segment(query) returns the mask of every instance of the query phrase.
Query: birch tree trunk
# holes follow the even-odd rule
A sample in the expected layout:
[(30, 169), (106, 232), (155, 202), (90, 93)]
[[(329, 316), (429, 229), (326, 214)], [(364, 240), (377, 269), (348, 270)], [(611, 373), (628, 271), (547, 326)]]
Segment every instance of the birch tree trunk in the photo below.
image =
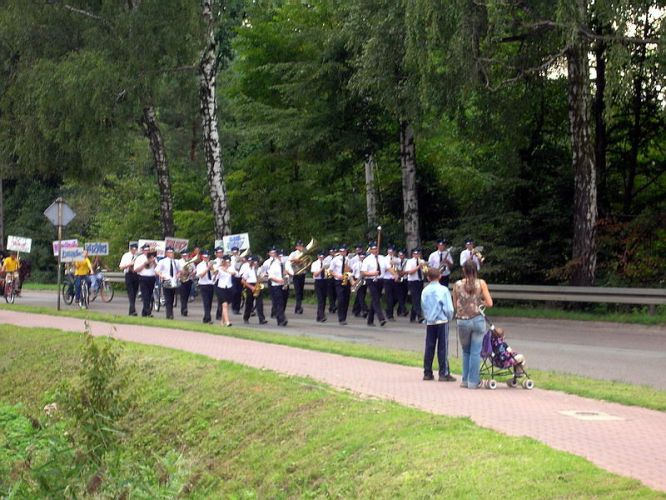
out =
[[(595, 164), (597, 173), (599, 178), (598, 182), (599, 194), (599, 209), (602, 214), (608, 214), (610, 210), (610, 203), (607, 184), (607, 171), (606, 162), (607, 140), (607, 129), (604, 115), (605, 111), (606, 65), (606, 45), (603, 41), (595, 44), (594, 50), (596, 65), (596, 73), (595, 96), (592, 109), (594, 118), (595, 128)], [(600, 29), (595, 33), (602, 35), (602, 30)]]
[(202, 0), (202, 11), (206, 29), (206, 44), (199, 64), (200, 98), (200, 110), (202, 119), (204, 152), (207, 169), (207, 175), (213, 211), (215, 238), (219, 239), (231, 233), (229, 209), (228, 205), (218, 128), (216, 97), (216, 80), (218, 67), (217, 52), (217, 43), (215, 38), (214, 27), (213, 0)]
[(375, 162), (373, 154), (368, 154), (364, 163), (365, 171), (366, 197), (367, 225), (369, 230), (373, 230), (378, 224), (377, 215), (377, 204), (375, 180), (374, 171), (375, 173)]
[(173, 204), (169, 172), (163, 138), (157, 123), (155, 111), (152, 106), (144, 107), (141, 123), (145, 135), (148, 139), (153, 156), (159, 191), (160, 205), (160, 218), (162, 229), (162, 237), (172, 236), (176, 233), (173, 218)]
[[(590, 84), (588, 59), (589, 43), (578, 35), (567, 52), (568, 82), (568, 98), (573, 169), (575, 186), (574, 203), (574, 221), (572, 262), (574, 266), (571, 281), (573, 285), (590, 286), (594, 281), (596, 266), (597, 191), (593, 144), (590, 133), (589, 103), (590, 97)], [(578, 0), (578, 7), (581, 15), (581, 19), (585, 19), (585, 0)]]
[(2, 178), (0, 178), (0, 250), (4, 250), (5, 246), (4, 241), (5, 241), (4, 230), (4, 182)]
[(400, 156), (402, 179), (403, 203), (403, 219), (406, 244), (409, 251), (420, 246), (419, 219), (419, 213), (417, 189), (416, 176), (416, 163), (414, 133), (411, 124), (404, 120), (400, 121)]

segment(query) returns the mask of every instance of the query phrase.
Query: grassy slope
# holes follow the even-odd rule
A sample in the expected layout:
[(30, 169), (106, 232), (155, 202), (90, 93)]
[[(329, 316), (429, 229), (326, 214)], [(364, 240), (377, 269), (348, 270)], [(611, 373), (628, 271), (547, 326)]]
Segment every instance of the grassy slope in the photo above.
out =
[[(137, 324), (211, 333), (320, 351), (410, 366), (422, 366), (422, 354), (408, 351), (381, 348), (370, 346), (325, 340), (301, 336), (286, 335), (241, 328), (226, 328), (222, 330), (217, 326), (175, 320), (149, 319), (114, 315), (89, 311), (74, 310), (57, 312), (50, 308), (15, 305), (11, 306), (0, 304), (0, 308), (7, 307), (20, 311), (67, 316), (123, 324)], [(651, 387), (634, 385), (616, 381), (608, 381), (549, 371), (529, 370), (538, 387), (551, 390), (557, 390), (572, 394), (634, 406), (639, 406), (666, 412), (666, 392)], [(460, 359), (450, 357), (451, 370), (460, 374)]]
[[(636, 482), (603, 471), (579, 457), (551, 449), (531, 439), (503, 436), (476, 426), (467, 419), (436, 416), (385, 401), (363, 400), (302, 378), (286, 377), (177, 351), (124, 343), (124, 362), (132, 364), (137, 403), (123, 424), (130, 432), (124, 445), (126, 459), (135, 461), (135, 467), (148, 467), (174, 450), (181, 455), (185, 478), (192, 484), (192, 496), (273, 497), (311, 497), (315, 496), (431, 498), (435, 496), (460, 497), (479, 497), (501, 488), (501, 496), (540, 498), (581, 496), (592, 497), (651, 497), (659, 495)], [(37, 416), (49, 397), (44, 397), (60, 380), (73, 374), (79, 360), (78, 335), (49, 330), (35, 330), (2, 325), (0, 329), (0, 402), (23, 403), (27, 413)]]

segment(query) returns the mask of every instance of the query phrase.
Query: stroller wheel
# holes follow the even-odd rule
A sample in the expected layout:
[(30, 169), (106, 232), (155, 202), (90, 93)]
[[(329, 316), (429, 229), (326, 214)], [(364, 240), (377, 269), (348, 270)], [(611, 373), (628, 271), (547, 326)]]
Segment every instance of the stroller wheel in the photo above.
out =
[(487, 388), (491, 390), (495, 390), (497, 387), (497, 382), (493, 379), (492, 379), (487, 382)]
[(512, 378), (509, 379), (508, 379), (506, 383), (509, 388), (515, 388), (519, 385), (516, 379)]
[(522, 387), (525, 389), (529, 390), (533, 389), (534, 385), (533, 381), (530, 379), (526, 379), (524, 382), (523, 380)]

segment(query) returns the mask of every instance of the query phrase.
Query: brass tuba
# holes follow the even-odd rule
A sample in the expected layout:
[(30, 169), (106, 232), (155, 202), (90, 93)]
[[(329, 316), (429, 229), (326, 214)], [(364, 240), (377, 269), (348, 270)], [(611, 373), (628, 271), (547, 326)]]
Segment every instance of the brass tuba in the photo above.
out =
[(312, 263), (314, 259), (314, 252), (318, 246), (318, 243), (313, 237), (310, 242), (306, 246), (303, 252), (298, 252), (294, 259), (300, 261), (300, 263), (294, 271), (294, 275), (299, 275), (303, 274), (309, 270)]
[(193, 258), (185, 262), (181, 271), (180, 278), (181, 283), (184, 283), (191, 279), (191, 276), (195, 269), (195, 263), (200, 259), (198, 255)]

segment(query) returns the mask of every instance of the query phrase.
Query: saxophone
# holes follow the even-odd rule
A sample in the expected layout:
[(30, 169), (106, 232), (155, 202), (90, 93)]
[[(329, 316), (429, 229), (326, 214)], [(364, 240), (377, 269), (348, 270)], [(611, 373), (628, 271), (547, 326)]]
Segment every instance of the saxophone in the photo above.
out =
[(252, 294), (255, 298), (259, 297), (262, 291), (265, 287), (266, 285), (263, 283), (265, 282), (267, 278), (267, 274), (257, 274), (257, 281), (255, 285), (254, 290)]

